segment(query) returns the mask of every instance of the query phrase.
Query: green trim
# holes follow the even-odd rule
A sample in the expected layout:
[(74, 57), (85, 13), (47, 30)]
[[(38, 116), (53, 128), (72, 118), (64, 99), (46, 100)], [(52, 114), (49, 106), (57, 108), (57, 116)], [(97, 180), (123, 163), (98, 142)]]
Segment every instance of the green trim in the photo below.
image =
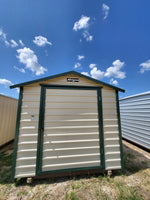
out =
[(103, 113), (102, 102), (102, 98), (101, 89), (98, 89), (97, 91), (97, 95), (98, 109), (99, 113), (98, 111), (99, 123), (99, 128), (100, 138), (99, 136), (100, 142), (100, 159), (102, 163), (102, 167), (104, 171), (105, 169), (105, 155), (104, 142), (104, 138), (103, 123)]
[(92, 89), (97, 90), (97, 96), (100, 95), (101, 97), (101, 88), (99, 87), (95, 87), (77, 86), (71, 86), (65, 85), (61, 87), (60, 85), (49, 85), (45, 84), (47, 85), (40, 85), (42, 86), (41, 89), (40, 106), (39, 121), (39, 126), (38, 139), (37, 150), (36, 169), (36, 176), (38, 175), (50, 173), (60, 172), (71, 171), (96, 169), (105, 169), (105, 165), (104, 158), (105, 160), (104, 154), (103, 135), (102, 118), (101, 119), (102, 113), (102, 102), (101, 104), (99, 100), (98, 103), (98, 107), (99, 125), (99, 130), (100, 138), (102, 135), (102, 139), (100, 139), (100, 155), (101, 153), (100, 159), (101, 161), (100, 166), (91, 167), (73, 168), (57, 170), (46, 171), (42, 171), (42, 165), (43, 147), (44, 128), (44, 121), (45, 109), (45, 105), (46, 89), (54, 88), (58, 89), (62, 88), (60, 89), (80, 89), (85, 90), (83, 89), (94, 90)]
[(53, 79), (55, 78), (59, 78), (59, 77), (68, 75), (72, 74), (77, 75), (81, 77), (85, 78), (99, 84), (101, 84), (105, 86), (109, 87), (122, 92), (124, 92), (126, 91), (122, 89), (109, 84), (98, 80), (88, 76), (82, 74), (75, 71), (69, 71), (67, 72), (61, 73), (56, 75), (50, 76), (43, 78), (37, 79), (35, 80), (22, 83), (10, 86), (11, 89), (14, 88), (23, 86), (39, 82)]
[(123, 172), (124, 170), (124, 166), (123, 151), (122, 139), (121, 124), (120, 115), (119, 100), (118, 91), (116, 91), (116, 102), (117, 110), (118, 122), (119, 136), (120, 149), (121, 159), (121, 168)]
[(13, 158), (12, 163), (11, 179), (13, 180), (15, 177), (15, 171), (16, 163), (17, 153), (18, 145), (19, 129), (20, 125), (21, 111), (22, 102), (23, 94), (23, 87), (21, 87), (20, 90), (18, 104), (17, 116), (16, 123), (15, 139), (14, 144)]
[(38, 138), (37, 149), (36, 164), (36, 175), (38, 175), (41, 170), (40, 171), (40, 166), (42, 166), (42, 156), (41, 151), (42, 153), (41, 149), (43, 149), (43, 139), (44, 125), (44, 121), (45, 105), (45, 89), (46, 88), (42, 87), (41, 88), (40, 102), (39, 117), (38, 132)]

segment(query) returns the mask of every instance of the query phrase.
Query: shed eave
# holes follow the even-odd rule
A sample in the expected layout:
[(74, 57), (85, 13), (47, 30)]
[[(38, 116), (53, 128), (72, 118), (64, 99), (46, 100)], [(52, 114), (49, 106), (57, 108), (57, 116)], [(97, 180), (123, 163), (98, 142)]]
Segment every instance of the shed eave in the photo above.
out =
[(48, 80), (61, 77), (62, 76), (68, 75), (71, 74), (77, 75), (81, 77), (85, 78), (92, 81), (96, 83), (98, 83), (111, 88), (121, 92), (125, 92), (125, 90), (112, 85), (104, 82), (102, 81), (100, 81), (91, 77), (87, 76), (75, 71), (69, 71), (67, 72), (61, 73), (59, 74), (46, 77), (30, 81), (21, 83), (19, 84), (11, 85), (10, 88), (11, 89), (18, 87), (21, 87), (35, 83)]

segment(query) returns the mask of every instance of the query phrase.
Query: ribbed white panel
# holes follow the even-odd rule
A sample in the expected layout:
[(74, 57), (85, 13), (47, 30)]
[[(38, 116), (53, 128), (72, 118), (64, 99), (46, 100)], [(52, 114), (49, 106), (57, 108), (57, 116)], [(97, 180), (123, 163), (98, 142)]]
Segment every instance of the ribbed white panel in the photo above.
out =
[(99, 136), (98, 114), (97, 99), (97, 90), (84, 90), (50, 89), (46, 89), (45, 113), (44, 128), (44, 134), (42, 166), (42, 171), (46, 171), (53, 170), (75, 168), (96, 166), (100, 166), (100, 159)]
[(148, 93), (144, 93), (140, 94), (125, 98), (120, 100), (121, 124), (122, 126), (122, 133), (123, 137), (140, 145), (148, 149), (150, 149), (150, 92), (146, 92)]
[(0, 94), (0, 146), (5, 144), (10, 141), (14, 139), (15, 134), (16, 122), (17, 111), (18, 101), (17, 99), (11, 98)]

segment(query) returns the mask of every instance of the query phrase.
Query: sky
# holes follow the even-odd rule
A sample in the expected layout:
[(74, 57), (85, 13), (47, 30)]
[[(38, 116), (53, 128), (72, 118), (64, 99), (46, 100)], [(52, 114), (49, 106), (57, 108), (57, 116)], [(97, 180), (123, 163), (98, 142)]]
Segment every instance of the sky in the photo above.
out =
[(125, 89), (126, 93), (120, 93), (120, 98), (150, 90), (150, 11), (149, 13), (150, 4), (149, 0), (95, 0), (94, 1), (88, 0), (21, 0), (0, 0), (0, 94), (16, 98), (18, 98), (18, 89), (9, 89), (10, 85), (33, 80), (73, 70), (121, 88)]

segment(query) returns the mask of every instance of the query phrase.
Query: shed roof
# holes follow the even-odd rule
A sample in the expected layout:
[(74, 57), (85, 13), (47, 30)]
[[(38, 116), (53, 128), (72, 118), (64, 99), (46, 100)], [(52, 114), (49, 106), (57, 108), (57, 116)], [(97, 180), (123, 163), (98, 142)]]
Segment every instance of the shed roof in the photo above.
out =
[(68, 75), (72, 74), (77, 75), (81, 77), (85, 78), (92, 81), (96, 83), (102, 84), (103, 85), (114, 89), (122, 92), (124, 92), (126, 91), (122, 89), (114, 86), (110, 84), (100, 81), (91, 77), (87, 76), (75, 71), (70, 71), (66, 72), (50, 76), (38, 79), (33, 80), (31, 81), (25, 82), (18, 84), (17, 84), (10, 86), (11, 90), (12, 88), (21, 87), (35, 83), (48, 80), (61, 77), (62, 76)]

